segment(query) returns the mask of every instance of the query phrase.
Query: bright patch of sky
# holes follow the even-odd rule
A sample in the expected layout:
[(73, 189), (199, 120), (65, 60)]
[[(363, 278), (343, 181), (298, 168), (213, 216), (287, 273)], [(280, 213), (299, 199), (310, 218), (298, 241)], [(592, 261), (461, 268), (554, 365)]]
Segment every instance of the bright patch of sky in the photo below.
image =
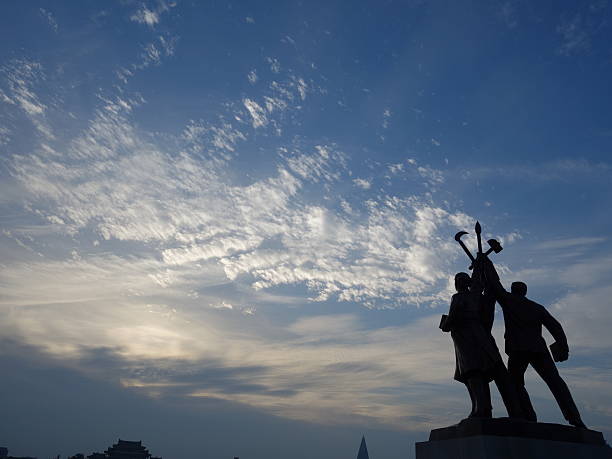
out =
[[(0, 5), (0, 249), (0, 331), (4, 410), (0, 429), (13, 454), (44, 456), (104, 449), (118, 437), (142, 439), (154, 454), (181, 459), (198, 455), (203, 442), (194, 424), (207, 426), (208, 454), (231, 457), (335, 457), (352, 453), (365, 431), (373, 458), (410, 457), (405, 438), (425, 439), (429, 430), (460, 420), (468, 410), (465, 389), (452, 381), (454, 359), (451, 340), (437, 329), (439, 315), (447, 311), (454, 273), (468, 266), (452, 235), (481, 221), (486, 238), (498, 237), (505, 250), (496, 256), (506, 284), (521, 279), (529, 284), (529, 296), (548, 307), (567, 329), (572, 358), (560, 366), (589, 425), (612, 436), (610, 341), (612, 160), (611, 152), (612, 7), (605, 1), (541, 4), (518, 1), (463, 2), (309, 2), (207, 3), (159, 0), (139, 2), (13, 2)], [(549, 391), (531, 374), (527, 383), (542, 421), (563, 422)], [(106, 416), (124, 406), (136, 407), (120, 424)], [(62, 400), (61, 411), (35, 394)], [(253, 435), (227, 435), (233, 424)], [(498, 316), (495, 333), (501, 348), (503, 326)], [(505, 414), (498, 399), (495, 414)], [(269, 437), (270, 429), (287, 432)]]

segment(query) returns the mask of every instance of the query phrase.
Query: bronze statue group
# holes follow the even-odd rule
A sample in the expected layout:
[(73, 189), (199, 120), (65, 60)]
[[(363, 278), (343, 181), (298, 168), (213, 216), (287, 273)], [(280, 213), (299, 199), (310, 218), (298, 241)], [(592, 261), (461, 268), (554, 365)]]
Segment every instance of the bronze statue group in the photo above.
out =
[[(478, 252), (476, 257), (472, 256), (460, 239), (465, 232), (461, 232), (455, 237), (472, 261), (472, 276), (464, 272), (455, 275), (455, 286), (457, 293), (453, 295), (448, 315), (443, 316), (440, 327), (444, 332), (450, 332), (454, 344), (456, 360), (455, 380), (466, 384), (473, 407), (468, 418), (492, 418), (492, 409), (489, 382), (494, 381), (501, 396), (509, 417), (536, 422), (537, 417), (525, 387), (524, 374), (530, 364), (548, 386), (556, 400), (566, 420), (573, 426), (586, 428), (570, 392), (566, 384), (559, 374), (554, 362), (567, 360), (569, 352), (566, 336), (560, 323), (541, 305), (527, 298), (527, 285), (521, 281), (512, 283), (510, 292), (506, 291), (488, 255), (491, 251), (500, 252), (502, 247), (494, 240), (489, 241), (491, 249), (483, 254), (480, 238), (481, 227), (477, 222)], [(508, 364), (506, 368), (491, 332), (494, 318), (495, 302), (500, 304), (503, 312), (505, 327), (505, 351), (508, 356)], [(552, 357), (542, 335), (542, 326), (546, 327), (556, 341), (551, 346)]]

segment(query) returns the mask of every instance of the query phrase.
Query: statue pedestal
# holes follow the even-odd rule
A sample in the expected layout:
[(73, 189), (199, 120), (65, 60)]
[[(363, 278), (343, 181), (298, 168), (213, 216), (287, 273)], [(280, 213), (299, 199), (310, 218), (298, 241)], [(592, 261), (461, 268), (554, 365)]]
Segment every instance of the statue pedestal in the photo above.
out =
[(495, 419), (467, 419), (454, 426), (431, 430), (429, 441), (416, 443), (416, 459), (422, 459), (566, 459), (612, 459), (612, 449), (606, 443), (601, 432), (556, 424), (526, 422), (507, 418)]

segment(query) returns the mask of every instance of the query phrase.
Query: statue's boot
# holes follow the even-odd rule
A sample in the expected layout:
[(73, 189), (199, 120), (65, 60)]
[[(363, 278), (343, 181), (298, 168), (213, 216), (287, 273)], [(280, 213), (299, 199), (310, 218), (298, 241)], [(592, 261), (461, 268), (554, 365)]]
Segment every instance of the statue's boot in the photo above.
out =
[(489, 386), (485, 379), (480, 377), (468, 379), (468, 385), (475, 401), (475, 409), (474, 414), (469, 417), (478, 418), (492, 418), (492, 410)]

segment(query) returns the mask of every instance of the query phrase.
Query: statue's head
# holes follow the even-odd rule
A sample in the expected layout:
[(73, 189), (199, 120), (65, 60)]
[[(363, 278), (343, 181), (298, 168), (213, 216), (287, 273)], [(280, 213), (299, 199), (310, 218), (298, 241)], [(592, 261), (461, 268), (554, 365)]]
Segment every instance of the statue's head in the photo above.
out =
[(527, 285), (523, 282), (513, 282), (511, 285), (511, 293), (516, 294), (520, 296), (526, 296), (527, 290)]
[(458, 292), (468, 291), (471, 282), (471, 278), (470, 275), (464, 272), (460, 272), (456, 274), (454, 279), (455, 283), (455, 287)]

